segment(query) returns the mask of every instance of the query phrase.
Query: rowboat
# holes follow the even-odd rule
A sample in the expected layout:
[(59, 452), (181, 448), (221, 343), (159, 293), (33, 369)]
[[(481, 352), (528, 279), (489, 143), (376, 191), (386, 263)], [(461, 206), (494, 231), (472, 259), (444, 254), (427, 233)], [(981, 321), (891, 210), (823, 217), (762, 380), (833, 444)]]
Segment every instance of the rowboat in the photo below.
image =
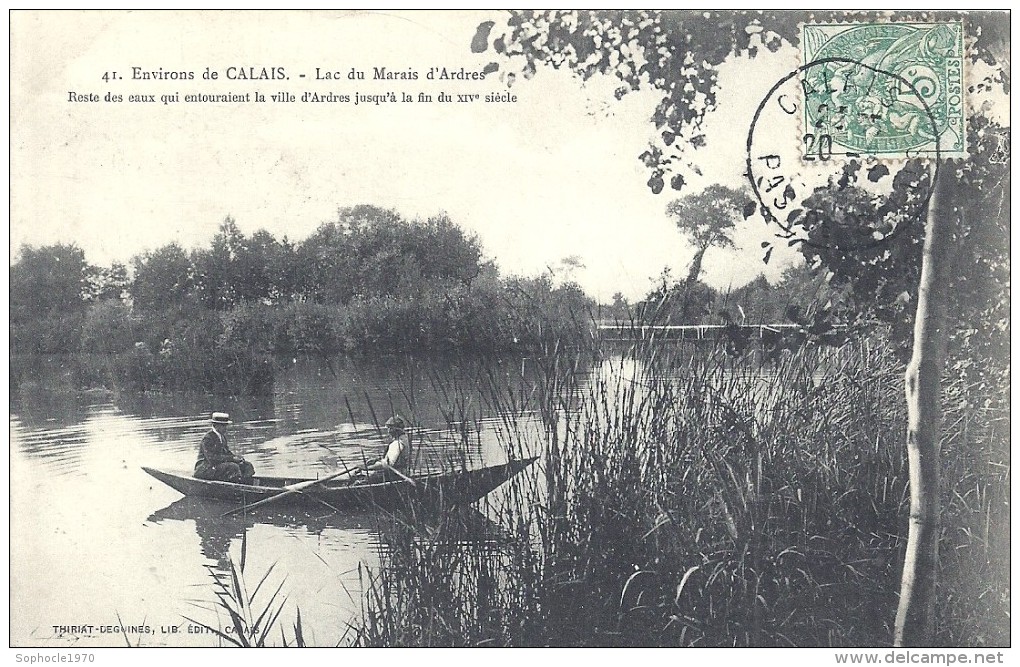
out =
[[(324, 505), (338, 509), (365, 508), (397, 509), (416, 506), (442, 507), (468, 504), (480, 499), (533, 463), (537, 456), (471, 470), (422, 474), (403, 479), (374, 483), (353, 483), (349, 481), (329, 480), (309, 487), (280, 499), (280, 503)], [(287, 492), (287, 488), (316, 480), (288, 477), (256, 476), (250, 484), (198, 479), (186, 474), (178, 474), (142, 467), (145, 472), (186, 496), (234, 501), (247, 506)]]

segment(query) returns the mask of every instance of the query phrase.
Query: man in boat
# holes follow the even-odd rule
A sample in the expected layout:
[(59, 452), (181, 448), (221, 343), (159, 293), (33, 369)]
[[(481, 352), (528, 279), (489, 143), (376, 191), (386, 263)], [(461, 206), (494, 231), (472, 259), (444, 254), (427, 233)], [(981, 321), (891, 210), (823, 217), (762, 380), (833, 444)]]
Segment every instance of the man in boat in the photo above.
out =
[(227, 413), (215, 412), (211, 414), (211, 428), (202, 439), (193, 476), (198, 479), (213, 480), (250, 484), (254, 475), (254, 467), (243, 458), (235, 455), (229, 449), (227, 443), (227, 425), (232, 423)]
[(384, 456), (367, 466), (364, 470), (362, 480), (368, 483), (373, 483), (398, 480), (407, 475), (410, 467), (411, 455), (411, 448), (409, 439), (406, 433), (406, 423), (400, 415), (394, 415), (385, 423), (390, 441)]

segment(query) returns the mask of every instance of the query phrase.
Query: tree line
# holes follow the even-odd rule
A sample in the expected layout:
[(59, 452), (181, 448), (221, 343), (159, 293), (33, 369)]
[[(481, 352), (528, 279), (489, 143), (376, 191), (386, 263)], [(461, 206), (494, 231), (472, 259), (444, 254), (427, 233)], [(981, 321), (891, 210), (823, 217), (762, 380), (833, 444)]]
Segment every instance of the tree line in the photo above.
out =
[(303, 242), (277, 238), (263, 229), (247, 236), (229, 216), (221, 225), (208, 246), (188, 251), (174, 242), (134, 257), (128, 266), (118, 263), (105, 268), (89, 264), (78, 246), (62, 244), (39, 248), (24, 246), (11, 269), (11, 352), (28, 354), (95, 353), (122, 355), (124, 379), (145, 386), (217, 388), (226, 376), (242, 377), (243, 388), (254, 389), (271, 381), (273, 355), (423, 352), (497, 353), (529, 349), (557, 340), (578, 342), (586, 333), (594, 304), (575, 283), (557, 284), (549, 274), (537, 277), (502, 277), (493, 262), (485, 260), (477, 236), (467, 234), (445, 214), (410, 221), (393, 210), (366, 205), (340, 209), (335, 220), (323, 224)]

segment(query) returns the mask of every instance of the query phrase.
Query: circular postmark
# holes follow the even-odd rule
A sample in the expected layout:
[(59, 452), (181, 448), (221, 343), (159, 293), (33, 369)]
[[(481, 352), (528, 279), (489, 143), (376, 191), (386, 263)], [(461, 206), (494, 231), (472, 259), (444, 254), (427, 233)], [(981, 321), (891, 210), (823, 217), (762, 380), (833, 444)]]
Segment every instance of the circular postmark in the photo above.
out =
[[(926, 82), (845, 57), (825, 57), (803, 65), (779, 80), (767, 93), (756, 110), (747, 137), (747, 172), (752, 191), (766, 223), (778, 225), (781, 236), (816, 247), (849, 250), (884, 244), (910, 224), (925, 216), (939, 168), (939, 118), (927, 101)], [(906, 148), (907, 156), (893, 179), (888, 165), (882, 158), (888, 147)], [(824, 217), (848, 219), (855, 229), (844, 234), (821, 229), (828, 222)], [(824, 197), (842, 194), (842, 207), (817, 214)], [(911, 142), (935, 147), (916, 156), (908, 153)], [(867, 178), (859, 177), (866, 167)], [(903, 138), (906, 130), (913, 138)]]

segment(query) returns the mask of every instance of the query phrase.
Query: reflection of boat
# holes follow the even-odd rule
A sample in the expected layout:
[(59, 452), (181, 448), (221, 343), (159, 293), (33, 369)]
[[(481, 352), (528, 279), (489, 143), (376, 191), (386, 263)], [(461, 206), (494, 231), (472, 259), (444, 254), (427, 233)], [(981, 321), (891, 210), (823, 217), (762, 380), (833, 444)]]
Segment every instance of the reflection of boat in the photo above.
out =
[(399, 543), (416, 536), (432, 543), (451, 542), (475, 547), (494, 546), (505, 543), (507, 539), (506, 531), (472, 507), (456, 507), (451, 511), (395, 514), (377, 510), (354, 510), (336, 513), (317, 505), (306, 507), (283, 504), (266, 506), (261, 511), (224, 516), (237, 505), (230, 501), (186, 496), (152, 513), (146, 520), (153, 524), (172, 522), (193, 522), (199, 537), (201, 551), (206, 557), (218, 562), (220, 571), (229, 572), (229, 550), (232, 542), (257, 524), (275, 526), (293, 534), (322, 536), (326, 530), (361, 533), (368, 544), (385, 545), (392, 541)]
[(227, 534), (231, 537), (239, 537), (244, 530), (255, 525), (270, 525), (319, 536), (326, 529), (380, 532), (392, 531), (396, 527), (411, 528), (432, 538), (441, 533), (445, 535), (452, 532), (460, 539), (469, 538), (478, 541), (498, 541), (506, 539), (505, 531), (490, 519), (471, 507), (457, 507), (453, 511), (414, 513), (401, 512), (396, 514), (370, 509), (355, 509), (338, 514), (318, 505), (303, 507), (285, 504), (265, 506), (259, 513), (240, 513), (224, 516), (235, 506), (231, 501), (201, 498), (196, 496), (185, 496), (154, 512), (147, 518), (148, 522), (158, 524), (167, 521), (193, 521), (199, 526), (210, 525), (215, 527), (216, 532)]
[[(530, 465), (536, 458), (528, 458), (467, 471), (431, 473), (407, 479), (368, 484), (345, 481), (325, 481), (288, 496), (281, 503), (311, 504), (339, 509), (362, 508), (384, 508), (389, 509), (424, 506), (447, 506), (468, 504), (481, 498)], [(180, 475), (143, 467), (146, 472), (185, 495), (251, 504), (286, 492), (285, 487), (314, 480), (280, 477), (256, 476), (251, 485), (219, 481), (202, 480), (186, 475)]]
[(369, 530), (377, 528), (381, 517), (387, 516), (377, 511), (365, 510), (355, 510), (338, 514), (320, 505), (300, 507), (283, 503), (267, 506), (256, 515), (250, 512), (224, 515), (237, 506), (232, 501), (203, 498), (196, 496), (186, 496), (176, 500), (169, 505), (153, 512), (146, 520), (152, 523), (161, 523), (167, 521), (193, 521), (200, 524), (210, 522), (239, 536), (243, 529), (252, 527), (256, 524), (270, 525), (319, 535), (324, 529), (355, 530)]
[[(398, 520), (387, 512), (358, 510), (339, 513), (318, 506), (270, 505), (259, 511), (223, 516), (237, 505), (230, 501), (186, 496), (178, 499), (169, 505), (153, 512), (147, 518), (148, 523), (154, 525), (181, 523), (185, 525), (169, 527), (168, 535), (179, 535), (193, 525), (198, 537), (200, 554), (213, 562), (217, 572), (227, 576), (231, 571), (231, 550), (246, 533), (252, 547), (252, 528), (270, 526), (298, 539), (297, 545), (311, 536), (313, 544), (320, 545), (324, 535), (333, 534), (324, 540), (332, 543), (334, 549), (355, 549), (367, 554), (374, 552), (384, 542)], [(283, 553), (287, 553), (290, 547), (283, 547)], [(259, 542), (259, 549), (268, 549)]]

